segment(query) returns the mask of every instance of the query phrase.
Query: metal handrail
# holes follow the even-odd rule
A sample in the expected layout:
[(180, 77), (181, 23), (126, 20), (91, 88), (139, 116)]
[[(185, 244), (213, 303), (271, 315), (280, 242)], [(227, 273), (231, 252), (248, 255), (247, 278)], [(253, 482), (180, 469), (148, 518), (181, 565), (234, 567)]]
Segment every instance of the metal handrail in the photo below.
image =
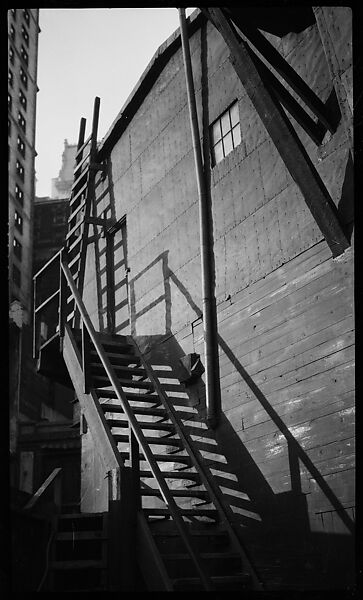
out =
[[(116, 376), (113, 368), (104, 350), (98, 340), (96, 332), (72, 276), (67, 264), (65, 250), (61, 255), (61, 269), (64, 274), (83, 323), (96, 350), (112, 386), (121, 404), (125, 414), (128, 418), (130, 427), (134, 434), (156, 480), (163, 499), (168, 507), (182, 539), (196, 568), (200, 578), (204, 586), (207, 591), (213, 591), (213, 586), (209, 577), (203, 570), (200, 558), (191, 541), (185, 523), (179, 513), (179, 508), (174, 499), (163, 477), (157, 462), (148, 445), (139, 423), (136, 418), (128, 401), (125, 394), (120, 385)], [(62, 306), (61, 302), (60, 321), (63, 321)]]

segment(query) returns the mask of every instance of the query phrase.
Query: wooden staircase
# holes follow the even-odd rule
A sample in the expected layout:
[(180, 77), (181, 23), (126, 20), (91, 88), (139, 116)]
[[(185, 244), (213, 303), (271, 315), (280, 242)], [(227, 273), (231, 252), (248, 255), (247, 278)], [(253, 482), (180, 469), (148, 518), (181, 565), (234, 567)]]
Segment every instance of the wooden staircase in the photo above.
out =
[(107, 513), (73, 513), (71, 514), (59, 514), (56, 520), (55, 534), (52, 546), (47, 583), (47, 592), (100, 592), (108, 590), (108, 548)]
[[(85, 121), (81, 121), (68, 231), (64, 248), (34, 277), (34, 357), (49, 355), (48, 363), (54, 361), (54, 351), (62, 358), (98, 452), (108, 470), (105, 476), (117, 482), (114, 488), (109, 485), (109, 515), (113, 520), (109, 532), (114, 539), (112, 545), (105, 532), (105, 516), (94, 515), (94, 523), (101, 519), (102, 529), (94, 528), (91, 515), (61, 515), (58, 520), (50, 572), (51, 590), (56, 591), (132, 591), (140, 580), (146, 591), (215, 590), (239, 591), (263, 588), (243, 546), (240, 529), (235, 523), (232, 511), (193, 441), (186, 430), (175, 406), (183, 404), (181, 399), (169, 397), (132, 337), (96, 332), (84, 304), (82, 297), (89, 224), (105, 226), (105, 221), (91, 216), (94, 206), (94, 174), (102, 166), (97, 164), (96, 143), (99, 101), (96, 97), (91, 136), (84, 141)], [(46, 300), (36, 292), (41, 289), (37, 277), (47, 278), (47, 269), (56, 267), (59, 259), (59, 289)], [(56, 302), (57, 322), (48, 326), (53, 335), (44, 341), (39, 334), (44, 311)], [(47, 369), (56, 378), (59, 364), (54, 368)], [(119, 570), (122, 575), (118, 582), (116, 575)], [(121, 540), (117, 540), (116, 529)]]

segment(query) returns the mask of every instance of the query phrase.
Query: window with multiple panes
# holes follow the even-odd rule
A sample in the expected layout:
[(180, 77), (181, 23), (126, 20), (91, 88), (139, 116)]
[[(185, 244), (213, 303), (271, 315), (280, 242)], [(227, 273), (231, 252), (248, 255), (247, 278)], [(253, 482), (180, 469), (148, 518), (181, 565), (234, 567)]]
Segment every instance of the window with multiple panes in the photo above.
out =
[(18, 184), (16, 184), (15, 187), (15, 194), (16, 198), (21, 204), (22, 205), (23, 203), (24, 195), (22, 190)]
[(25, 21), (28, 26), (29, 26), (30, 20), (29, 11), (27, 9), (23, 9), (23, 16)]
[(22, 58), (28, 66), (29, 58), (28, 54), (23, 45), (21, 45), (21, 48), (20, 53)]
[(14, 78), (13, 77), (13, 73), (9, 68), (8, 75), (8, 82), (10, 87), (13, 87), (13, 82)]
[(210, 127), (211, 142), (212, 160), (213, 166), (220, 162), (224, 158), (241, 142), (241, 137), (239, 116), (238, 103), (236, 100)]
[(28, 47), (29, 43), (29, 35), (27, 31), (27, 30), (23, 24), (21, 30), (22, 36), (24, 40)]
[(22, 256), (22, 246), (18, 239), (15, 236), (13, 240), (13, 246), (14, 254), (21, 262)]
[(27, 100), (25, 95), (20, 89), (19, 94), (19, 99), (21, 104), (25, 111), (27, 108)]
[(20, 153), (24, 158), (25, 156), (26, 149), (25, 144), (21, 137), (18, 134), (17, 141), (17, 148)]
[(20, 78), (22, 83), (27, 90), (28, 83), (28, 79), (27, 75), (22, 67), (20, 67)]
[(16, 163), (16, 171), (19, 177), (23, 180), (24, 180), (24, 168), (22, 164), (21, 164), (19, 160), (17, 160)]
[(26, 130), (26, 121), (24, 117), (20, 111), (19, 110), (18, 117), (18, 123), (20, 127), (21, 127), (25, 134)]
[(21, 273), (19, 269), (16, 265), (13, 265), (13, 280), (16, 286), (19, 288), (21, 287)]
[(21, 233), (23, 232), (23, 220), (20, 214), (15, 209), (14, 216), (14, 224), (17, 230)]
[(10, 28), (10, 35), (12, 40), (15, 40), (15, 29), (13, 25), (11, 23)]
[(9, 60), (11, 64), (14, 64), (14, 50), (10, 45), (9, 52)]

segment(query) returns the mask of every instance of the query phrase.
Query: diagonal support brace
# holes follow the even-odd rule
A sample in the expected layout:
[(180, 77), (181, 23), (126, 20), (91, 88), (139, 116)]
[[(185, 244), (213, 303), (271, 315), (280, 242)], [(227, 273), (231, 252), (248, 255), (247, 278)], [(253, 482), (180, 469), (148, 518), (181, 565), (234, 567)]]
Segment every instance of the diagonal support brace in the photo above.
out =
[(200, 8), (221, 34), (230, 51), (230, 60), (249, 97), (293, 179), (299, 187), (307, 205), (332, 252), (333, 257), (339, 256), (349, 247), (349, 243), (338, 218), (338, 211), (326, 188), (284, 111), (269, 89), (265, 85), (243, 42), (238, 39), (233, 27), (218, 7)]

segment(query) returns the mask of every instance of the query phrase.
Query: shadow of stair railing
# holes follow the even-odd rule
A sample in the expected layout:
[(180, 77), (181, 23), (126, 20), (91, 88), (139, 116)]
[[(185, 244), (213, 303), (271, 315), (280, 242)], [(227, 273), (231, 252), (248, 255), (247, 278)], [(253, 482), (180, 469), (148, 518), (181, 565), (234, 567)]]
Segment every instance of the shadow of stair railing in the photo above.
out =
[[(345, 554), (345, 565), (349, 563), (353, 548), (350, 536), (354, 531), (354, 523), (347, 511), (308, 455), (222, 337), (218, 335), (218, 344), (275, 426), (284, 442), (289, 468), (289, 484), (283, 492), (275, 493), (261, 470), (227, 417), (222, 413), (220, 424), (215, 431), (208, 430), (205, 421), (205, 388), (202, 380), (196, 385), (186, 387), (178, 378), (179, 359), (184, 355), (184, 351), (172, 333), (171, 286), (175, 285), (199, 319), (202, 312), (185, 287), (167, 265), (168, 252), (164, 252), (150, 264), (154, 266), (161, 260), (164, 280), (164, 292), (148, 304), (144, 302), (142, 310), (135, 310), (135, 278), (130, 281), (131, 317), (131, 330), (136, 341), (141, 343), (146, 358), (153, 369), (198, 453), (233, 512), (235, 521), (241, 526), (242, 536), (260, 571), (261, 577), (271, 582), (271, 590), (286, 585), (316, 586), (327, 585), (336, 580), (336, 560), (332, 558), (332, 547)], [(317, 533), (312, 530), (306, 494), (301, 481), (300, 462), (332, 506), (345, 529), (340, 535)], [(142, 336), (138, 326), (138, 318), (146, 315), (164, 301), (165, 311), (165, 333)], [(145, 267), (136, 279), (148, 273)], [(352, 567), (347, 568), (347, 572), (352, 573)]]

